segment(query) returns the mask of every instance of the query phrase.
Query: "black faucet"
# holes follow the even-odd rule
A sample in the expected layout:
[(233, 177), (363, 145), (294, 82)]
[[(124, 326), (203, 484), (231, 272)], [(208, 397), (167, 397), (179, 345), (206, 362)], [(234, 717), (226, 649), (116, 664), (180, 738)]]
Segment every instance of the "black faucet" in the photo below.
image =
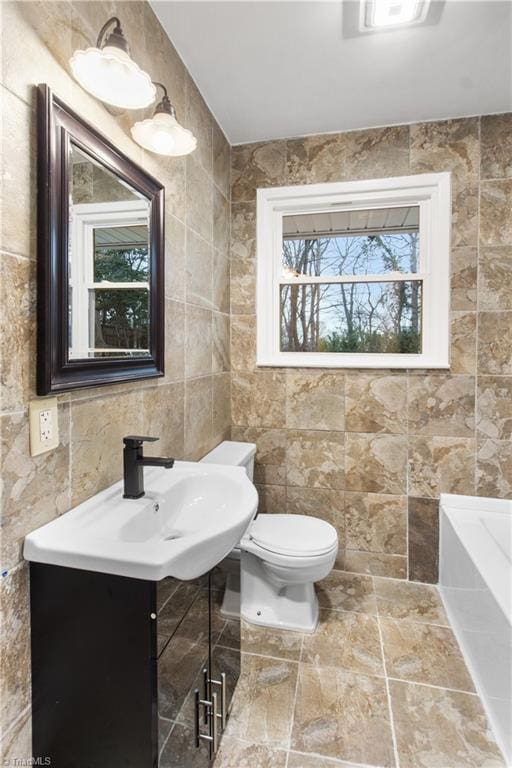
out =
[(174, 464), (174, 458), (150, 457), (144, 457), (143, 452), (143, 442), (156, 442), (160, 438), (141, 436), (127, 436), (123, 438), (124, 448), (123, 454), (124, 472), (124, 498), (136, 499), (141, 498), (144, 494), (144, 483), (143, 466), (158, 466), (166, 468), (172, 468)]

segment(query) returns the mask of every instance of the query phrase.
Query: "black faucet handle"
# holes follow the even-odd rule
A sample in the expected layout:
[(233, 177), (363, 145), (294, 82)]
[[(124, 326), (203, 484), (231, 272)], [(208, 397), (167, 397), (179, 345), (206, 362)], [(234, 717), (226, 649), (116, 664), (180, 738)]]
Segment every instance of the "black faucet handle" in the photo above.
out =
[(123, 443), (127, 446), (132, 448), (139, 447), (145, 442), (155, 442), (159, 440), (159, 437), (143, 436), (135, 436), (131, 435), (123, 437)]

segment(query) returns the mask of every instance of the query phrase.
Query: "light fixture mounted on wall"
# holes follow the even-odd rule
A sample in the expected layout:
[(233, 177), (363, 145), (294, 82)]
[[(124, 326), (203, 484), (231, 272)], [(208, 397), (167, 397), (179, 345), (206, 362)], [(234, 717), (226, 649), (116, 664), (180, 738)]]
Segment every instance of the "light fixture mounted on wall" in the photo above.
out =
[[(156, 106), (152, 117), (136, 123), (131, 129), (133, 139), (142, 147), (157, 154), (172, 156), (186, 155), (194, 151), (197, 145), (197, 140), (189, 130), (180, 125), (176, 117), (176, 111), (169, 99), (166, 87), (162, 84), (152, 82), (151, 77), (139, 67), (130, 56), (129, 47), (117, 17), (112, 17), (103, 26), (98, 35), (96, 47), (76, 51), (69, 62), (74, 76), (84, 89), (103, 102), (122, 109), (139, 109), (148, 107), (155, 101), (158, 86), (164, 91), (163, 96)], [(108, 35), (107, 31), (113, 26)]]
[(186, 155), (194, 151), (197, 145), (197, 140), (191, 131), (181, 126), (176, 117), (176, 110), (169, 100), (166, 87), (160, 83), (154, 83), (154, 85), (161, 88), (164, 93), (162, 98), (155, 108), (153, 116), (149, 119), (137, 122), (131, 129), (133, 139), (142, 147), (152, 152), (163, 155), (172, 156)]
[[(71, 69), (75, 78), (85, 90), (100, 100), (113, 106), (126, 109), (135, 109), (144, 108), (153, 103), (156, 97), (156, 89), (149, 75), (141, 69), (131, 57), (128, 44), (117, 17), (112, 17), (103, 26), (98, 35), (96, 47), (90, 47), (85, 50), (76, 50), (70, 61)], [(108, 35), (106, 30), (115, 25)]]

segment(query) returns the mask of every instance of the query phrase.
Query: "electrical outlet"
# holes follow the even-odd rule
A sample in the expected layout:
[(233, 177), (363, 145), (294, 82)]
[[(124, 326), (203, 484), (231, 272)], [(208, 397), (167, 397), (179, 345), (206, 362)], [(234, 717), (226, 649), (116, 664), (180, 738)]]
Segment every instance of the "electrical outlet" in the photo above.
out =
[(30, 451), (32, 457), (56, 448), (59, 444), (58, 419), (57, 402), (57, 398), (48, 398), (44, 399), (34, 400), (29, 403), (30, 439)]

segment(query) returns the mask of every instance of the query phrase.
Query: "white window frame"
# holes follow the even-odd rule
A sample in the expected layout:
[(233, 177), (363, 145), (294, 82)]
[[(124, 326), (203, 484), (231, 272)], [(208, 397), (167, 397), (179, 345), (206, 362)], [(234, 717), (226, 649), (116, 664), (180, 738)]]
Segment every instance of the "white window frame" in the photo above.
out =
[(94, 231), (101, 228), (108, 228), (116, 226), (136, 226), (142, 224), (149, 224), (149, 216), (147, 200), (136, 200), (96, 203), (85, 203), (72, 205), (71, 222), (72, 244), (70, 251), (70, 286), (72, 298), (72, 312), (70, 358), (74, 360), (88, 358), (91, 353), (99, 352), (120, 353), (147, 354), (149, 350), (140, 349), (134, 350), (129, 349), (95, 348), (90, 345), (91, 325), (94, 321), (94, 311), (89, 305), (89, 290), (149, 289), (149, 282), (124, 283), (120, 282), (94, 282)]
[[(451, 190), (451, 173), (433, 173), (381, 179), (292, 186), (257, 190), (257, 365), (276, 367), (366, 368), (449, 368)], [(395, 277), (422, 280), (422, 353), (416, 354), (313, 352), (281, 352), (280, 347), (280, 285), (297, 284), (353, 282), (353, 277), (333, 278), (303, 276), (286, 278), (282, 276), (283, 216), (319, 212), (394, 207), (419, 206), (419, 272), (409, 276), (399, 273)], [(392, 274), (378, 276), (375, 281), (383, 282), (395, 279)]]

